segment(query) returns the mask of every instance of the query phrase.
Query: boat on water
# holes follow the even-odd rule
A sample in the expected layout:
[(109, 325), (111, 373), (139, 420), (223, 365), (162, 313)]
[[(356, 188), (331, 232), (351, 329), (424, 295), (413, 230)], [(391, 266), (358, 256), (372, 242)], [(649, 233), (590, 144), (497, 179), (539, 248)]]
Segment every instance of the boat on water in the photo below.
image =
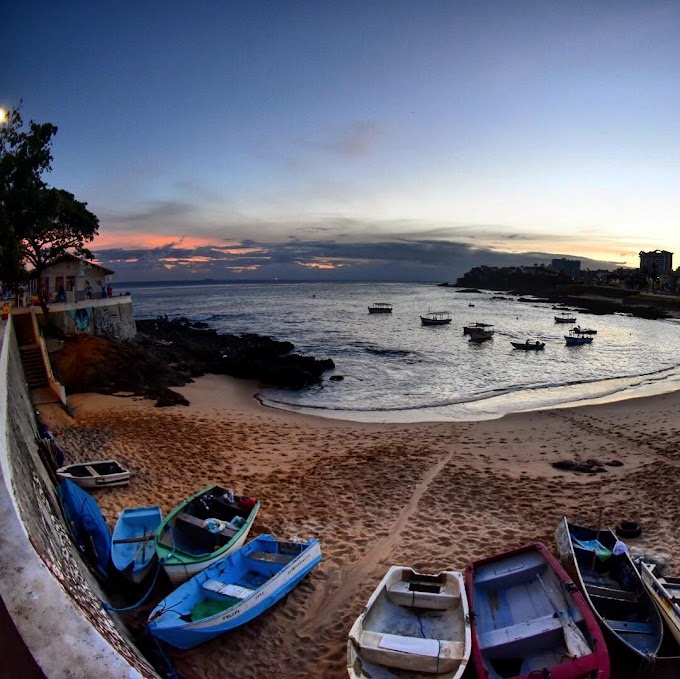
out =
[(80, 486), (89, 489), (125, 485), (129, 483), (130, 472), (114, 459), (98, 461), (90, 461), (63, 466), (56, 470), (57, 477), (61, 479), (68, 479)]
[(100, 578), (104, 580), (108, 579), (109, 575), (111, 540), (111, 534), (107, 524), (95, 499), (82, 488), (69, 479), (62, 479), (57, 488), (57, 494), (60, 501), (66, 522), (78, 548), (89, 565)]
[(556, 323), (570, 323), (572, 324), (576, 322), (576, 317), (567, 313), (561, 313), (563, 314), (553, 316)]
[(476, 343), (480, 343), (485, 342), (492, 339), (494, 335), (495, 331), (491, 324), (484, 324), (484, 327), (480, 327), (476, 329), (474, 329), (467, 333), (468, 335), (469, 342)]
[(252, 498), (235, 496), (231, 491), (215, 484), (194, 494), (171, 510), (157, 529), (154, 537), (155, 549), (165, 571), (174, 585), (178, 585), (242, 546), (246, 539), (260, 507), (260, 502)]
[(579, 334), (571, 330), (568, 335), (564, 335), (566, 346), (577, 346), (592, 343), (594, 337)]
[(663, 640), (663, 623), (658, 611), (626, 549), (615, 548), (619, 541), (614, 532), (608, 529), (597, 529), (576, 525), (563, 518), (554, 534), (560, 561), (581, 591), (614, 647), (628, 654), (628, 658), (646, 663), (655, 661)]
[(292, 590), (300, 581), (322, 558), (318, 539), (301, 542), (280, 540), (264, 533), (196, 575), (173, 591), (155, 607), (149, 616), (147, 626), (152, 635), (177, 648), (189, 649), (251, 620), (262, 613)]
[(549, 677), (562, 679), (588, 677), (607, 679), (610, 675), (610, 662), (604, 638), (595, 618), (583, 597), (575, 588), (568, 575), (543, 544), (537, 543), (467, 564), (466, 585), (472, 622), (472, 655), (479, 679), (495, 679), (515, 677)]
[(420, 316), (422, 325), (429, 326), (438, 326), (450, 324), (452, 320), (450, 311), (428, 311), (424, 316)]
[(367, 308), (370, 314), (383, 314), (392, 313), (393, 309), (393, 305), (389, 303), (377, 302)]
[(489, 328), (493, 328), (493, 325), (491, 324), (480, 322), (475, 322), (463, 327), (463, 335), (469, 335), (481, 332)]
[(642, 560), (639, 564), (641, 579), (671, 633), (678, 644), (680, 644), (680, 577), (657, 574), (657, 566), (652, 563), (648, 563)]
[(145, 507), (126, 508), (121, 511), (112, 535), (111, 544), (111, 560), (114, 568), (130, 581), (136, 584), (140, 584), (149, 573), (156, 562), (157, 558), (154, 542), (154, 533), (162, 521), (162, 509), (158, 506), (143, 506)]
[(419, 677), (423, 673), (432, 676), (458, 679), (466, 669), (471, 651), (470, 619), (463, 575), (454, 571), (444, 571), (434, 575), (424, 574), (404, 566), (391, 566), (369, 599), (367, 604), (352, 626), (348, 635), (347, 668), (350, 677)]
[(527, 351), (532, 351), (543, 350), (546, 344), (537, 340), (535, 341), (526, 340), (528, 341), (522, 343), (518, 342), (510, 342), (515, 349)]
[(593, 335), (597, 334), (598, 331), (596, 329), (588, 328), (580, 328), (580, 326), (577, 326), (573, 328), (573, 332), (576, 334), (585, 335)]

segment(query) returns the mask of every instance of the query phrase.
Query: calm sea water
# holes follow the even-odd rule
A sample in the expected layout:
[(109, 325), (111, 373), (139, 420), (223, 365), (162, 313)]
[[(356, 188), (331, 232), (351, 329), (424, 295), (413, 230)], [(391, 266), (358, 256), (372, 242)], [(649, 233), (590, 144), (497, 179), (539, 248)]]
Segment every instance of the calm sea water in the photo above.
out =
[[(563, 336), (570, 326), (555, 323), (554, 316), (559, 313), (546, 303), (523, 303), (503, 293), (470, 294), (429, 284), (397, 283), (266, 283), (258, 284), (151, 285), (121, 285), (117, 289), (132, 292), (136, 318), (147, 318), (165, 314), (206, 321), (220, 333), (258, 333), (294, 343), (297, 352), (334, 360), (336, 371), (325, 374), (323, 384), (300, 391), (269, 389), (261, 393), (268, 404), (332, 417), (365, 421), (422, 421), (486, 419), (507, 413), (598, 399), (610, 400), (680, 388), (680, 325), (671, 321), (653, 321), (617, 315), (599, 316), (576, 313), (578, 324), (599, 330), (591, 345), (566, 347)], [(497, 332), (490, 342), (474, 345), (463, 334), (463, 326), (475, 321), (493, 323)], [(449, 326), (422, 327), (419, 316), (429, 311), (450, 310), (454, 320)], [(514, 351), (509, 341), (523, 341), (530, 337), (547, 343), (543, 352)], [(390, 302), (395, 308), (391, 315), (369, 314), (367, 307), (374, 302)], [(343, 375), (343, 381), (328, 381), (331, 374)]]

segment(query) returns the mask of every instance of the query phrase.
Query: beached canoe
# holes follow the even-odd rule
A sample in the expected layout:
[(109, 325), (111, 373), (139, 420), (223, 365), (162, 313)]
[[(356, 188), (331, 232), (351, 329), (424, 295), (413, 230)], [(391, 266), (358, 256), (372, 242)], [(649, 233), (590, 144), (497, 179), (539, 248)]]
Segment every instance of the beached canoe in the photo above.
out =
[(248, 497), (234, 497), (230, 491), (217, 485), (212, 485), (194, 494), (171, 510), (157, 529), (154, 538), (156, 551), (165, 571), (174, 585), (178, 585), (242, 546), (245, 541), (260, 507), (260, 502)]
[(125, 577), (136, 584), (141, 583), (157, 561), (154, 540), (155, 531), (162, 521), (162, 509), (158, 506), (124, 508), (119, 516), (112, 535), (111, 558), (113, 566)]
[(559, 563), (543, 544), (538, 543), (470, 563), (466, 568), (466, 584), (472, 619), (472, 654), (479, 679), (522, 677), (549, 677), (556, 679), (591, 677), (606, 679), (610, 676), (610, 662), (605, 642), (596, 620), (584, 599)]
[(68, 479), (80, 486), (87, 489), (124, 485), (129, 483), (130, 472), (115, 460), (105, 460), (76, 463), (61, 467), (56, 471), (57, 477), (61, 479)]
[(663, 624), (659, 613), (643, 584), (639, 574), (627, 551), (623, 550), (615, 555), (614, 548), (619, 538), (609, 529), (598, 530), (571, 523), (565, 517), (557, 527), (555, 534), (557, 549), (561, 562), (582, 592), (612, 643), (612, 648), (625, 653), (634, 661), (653, 662), (661, 646), (663, 638)]
[(283, 541), (264, 533), (199, 573), (180, 586), (159, 603), (151, 613), (147, 625), (153, 636), (181, 649), (191, 648), (255, 618), (292, 590), (309, 571), (322, 560), (319, 541), (315, 538), (305, 542)]
[(105, 580), (109, 577), (111, 538), (110, 531), (106, 522), (95, 499), (84, 490), (68, 479), (63, 479), (56, 490), (60, 500), (66, 522), (77, 545), (86, 561), (98, 576)]
[(399, 671), (407, 671), (411, 677), (423, 672), (453, 679), (461, 677), (468, 663), (471, 650), (470, 622), (463, 575), (454, 571), (445, 571), (435, 575), (425, 575), (405, 566), (391, 566), (373, 593), (363, 611), (355, 621), (348, 635), (347, 669), (350, 677), (375, 677), (402, 676)]

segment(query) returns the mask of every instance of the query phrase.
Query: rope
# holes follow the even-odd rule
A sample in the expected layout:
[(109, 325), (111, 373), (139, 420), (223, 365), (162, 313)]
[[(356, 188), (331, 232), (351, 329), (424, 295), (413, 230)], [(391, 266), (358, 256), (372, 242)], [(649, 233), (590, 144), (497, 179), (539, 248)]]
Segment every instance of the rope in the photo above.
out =
[(137, 608), (144, 603), (153, 590), (162, 567), (163, 560), (159, 560), (155, 575), (149, 588), (142, 598), (136, 603), (130, 606), (118, 608), (112, 606), (106, 602), (102, 602), (103, 608), (108, 611), (121, 612), (125, 612), (133, 610)]
[(168, 671), (167, 674), (168, 679), (180, 679), (180, 675), (176, 671), (170, 660), (165, 653), (159, 643), (157, 639), (151, 633), (150, 636), (154, 643), (161, 657), (165, 663)]

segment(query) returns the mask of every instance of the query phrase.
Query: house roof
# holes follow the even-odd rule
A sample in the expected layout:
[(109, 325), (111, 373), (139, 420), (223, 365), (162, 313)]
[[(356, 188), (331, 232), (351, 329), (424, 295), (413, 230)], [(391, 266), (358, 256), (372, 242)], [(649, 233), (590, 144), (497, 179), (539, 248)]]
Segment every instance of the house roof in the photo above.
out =
[(110, 275), (115, 273), (114, 271), (97, 264), (70, 254), (66, 254), (45, 269), (48, 272), (51, 267), (64, 262), (75, 262), (79, 263), (85, 267), (89, 267), (98, 271), (105, 275)]

